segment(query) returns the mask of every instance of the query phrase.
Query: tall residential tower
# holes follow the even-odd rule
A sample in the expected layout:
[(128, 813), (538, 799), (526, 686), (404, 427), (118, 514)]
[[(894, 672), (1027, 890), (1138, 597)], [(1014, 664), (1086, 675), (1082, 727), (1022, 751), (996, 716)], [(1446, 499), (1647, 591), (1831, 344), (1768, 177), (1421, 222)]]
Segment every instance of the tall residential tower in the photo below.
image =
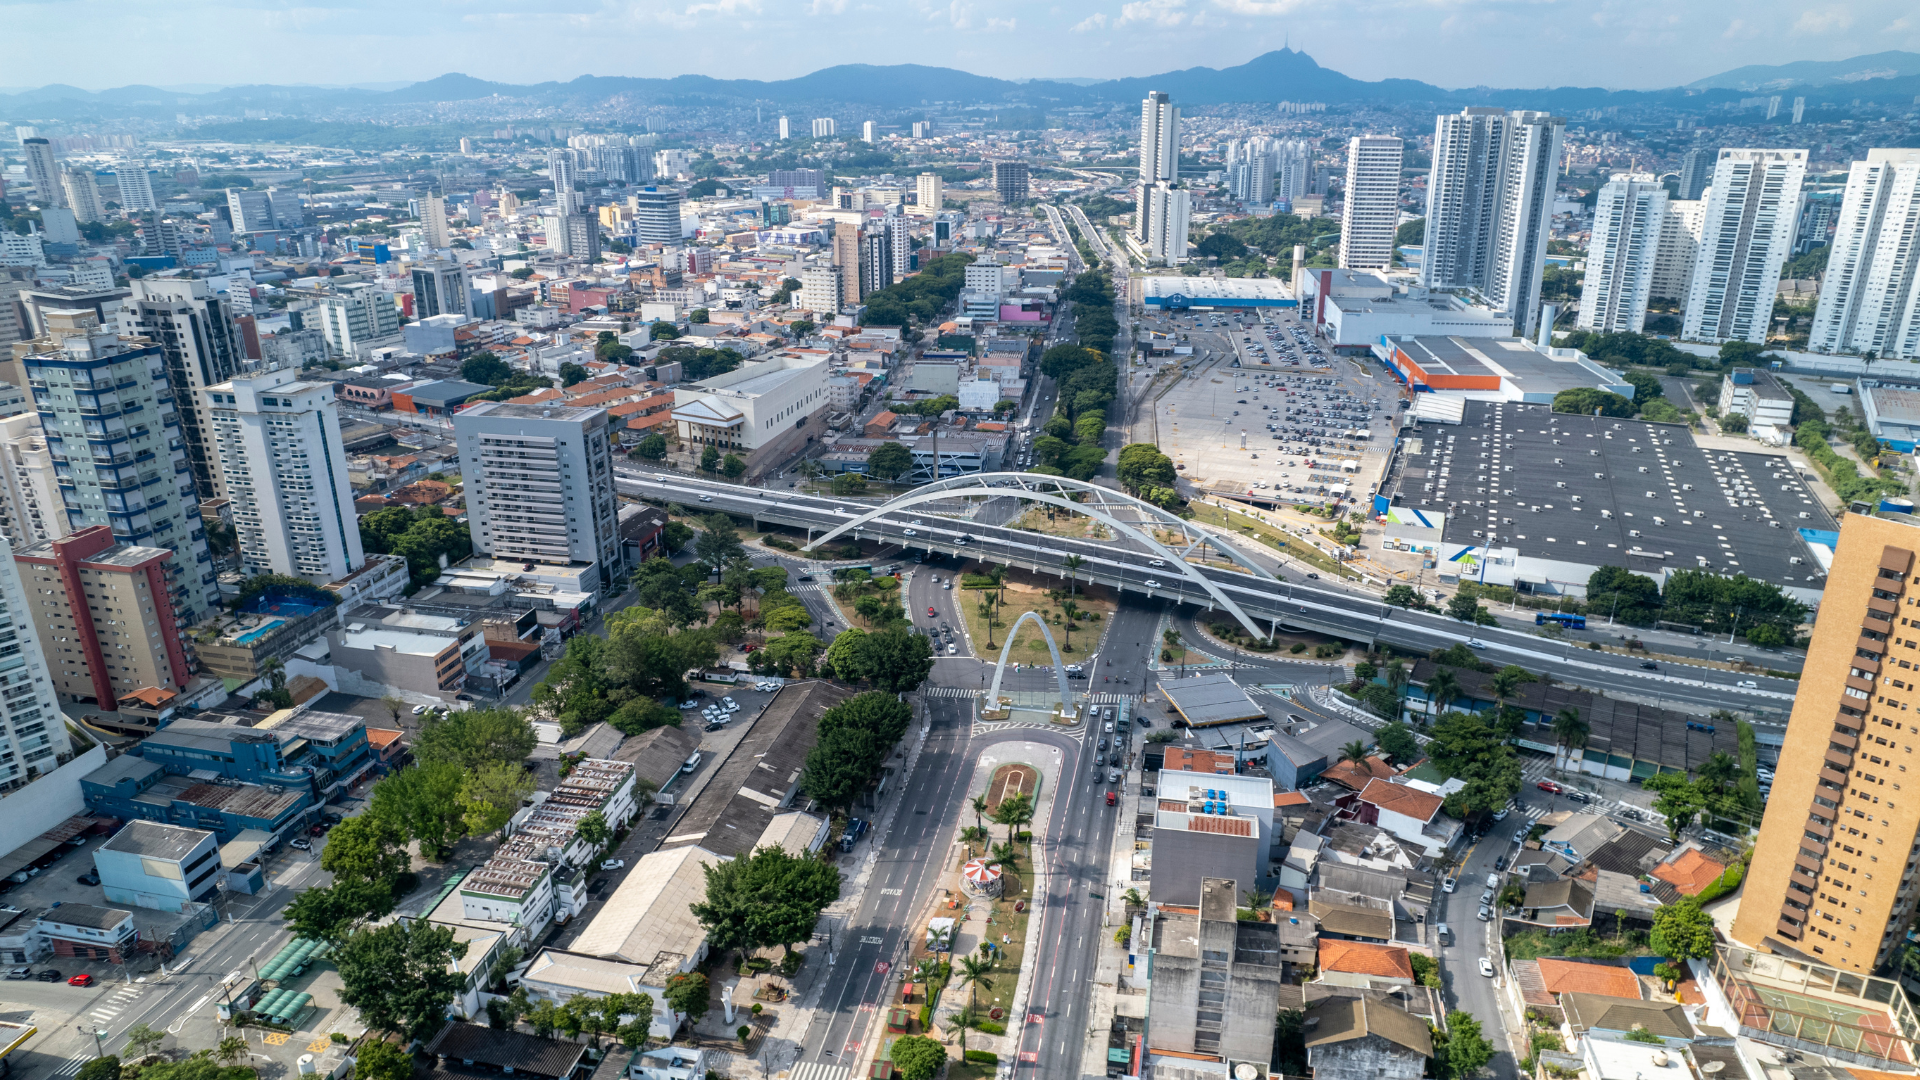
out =
[(1516, 335), (1533, 336), (1557, 178), (1564, 120), (1541, 113), (1471, 107), (1436, 119), (1420, 283), (1429, 288), (1475, 290), (1494, 308), (1512, 315)]
[(1341, 227), (1340, 266), (1347, 269), (1384, 269), (1390, 265), (1399, 216), (1399, 193), (1404, 143), (1399, 137), (1362, 134), (1349, 141)]
[(1792, 246), (1808, 154), (1806, 150), (1768, 149), (1721, 149), (1706, 202), (1702, 234), (1683, 322), (1682, 337), (1709, 344), (1741, 339), (1763, 346), (1770, 325), (1780, 274)]
[(1853, 162), (1830, 249), (1826, 275), (1810, 332), (1809, 347), (1820, 352), (1874, 353), (1879, 358), (1920, 360), (1920, 255), (1920, 149), (1870, 149), (1866, 160)]

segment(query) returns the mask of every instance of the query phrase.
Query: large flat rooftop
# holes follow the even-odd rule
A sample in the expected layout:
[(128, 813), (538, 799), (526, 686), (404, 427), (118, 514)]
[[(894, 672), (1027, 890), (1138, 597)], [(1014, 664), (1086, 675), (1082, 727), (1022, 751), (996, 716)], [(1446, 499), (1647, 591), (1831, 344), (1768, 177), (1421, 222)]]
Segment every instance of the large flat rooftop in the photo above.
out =
[(1824, 580), (1798, 530), (1832, 531), (1838, 527), (1787, 457), (1701, 448), (1684, 425), (1556, 413), (1543, 405), (1472, 401), (1460, 425), (1422, 425), (1412, 433), (1397, 475), (1397, 505), (1446, 514), (1443, 543), (1515, 549), (1521, 556), (1587, 566), (1615, 565), (1656, 576), (1669, 569), (1701, 569), (1728, 575), (1740, 574), (1789, 587), (1818, 590)]

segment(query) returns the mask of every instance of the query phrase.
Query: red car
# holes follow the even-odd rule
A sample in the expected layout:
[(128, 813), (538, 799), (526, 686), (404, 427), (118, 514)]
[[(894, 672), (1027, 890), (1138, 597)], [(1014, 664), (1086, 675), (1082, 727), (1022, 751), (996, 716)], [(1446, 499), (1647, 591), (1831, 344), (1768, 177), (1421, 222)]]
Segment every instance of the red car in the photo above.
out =
[(930, 618), (937, 617), (937, 613), (934, 606), (928, 606), (927, 613)]
[(68, 985), (79, 987), (88, 987), (95, 984), (95, 977), (90, 974), (83, 973), (70, 977), (67, 981)]
[(1540, 790), (1557, 794), (1566, 790), (1559, 784), (1549, 780), (1541, 780), (1535, 786)]

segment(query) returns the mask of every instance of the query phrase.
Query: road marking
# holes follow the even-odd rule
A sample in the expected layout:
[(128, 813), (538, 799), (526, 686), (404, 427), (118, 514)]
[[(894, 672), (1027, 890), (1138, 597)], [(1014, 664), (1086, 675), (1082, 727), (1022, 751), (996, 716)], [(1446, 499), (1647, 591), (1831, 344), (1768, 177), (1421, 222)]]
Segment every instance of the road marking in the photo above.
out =
[(884, 939), (880, 937), (869, 936), (860, 938), (860, 943), (864, 945), (875, 945), (884, 944)]
[(882, 896), (902, 896), (904, 890), (900, 888), (884, 888), (879, 891)]

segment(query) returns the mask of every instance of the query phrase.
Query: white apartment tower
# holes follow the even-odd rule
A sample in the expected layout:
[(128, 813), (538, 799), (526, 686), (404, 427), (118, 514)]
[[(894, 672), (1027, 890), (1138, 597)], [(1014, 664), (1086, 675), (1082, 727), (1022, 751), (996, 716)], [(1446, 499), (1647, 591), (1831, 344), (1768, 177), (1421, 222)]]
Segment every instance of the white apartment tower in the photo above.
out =
[(98, 222), (105, 218), (104, 203), (100, 196), (94, 174), (90, 168), (68, 166), (60, 176), (69, 206), (79, 222)]
[(836, 120), (830, 118), (815, 118), (812, 122), (812, 134), (814, 138), (833, 138), (837, 133)]
[(1728, 148), (1720, 150), (1706, 204), (1701, 241), (1686, 305), (1682, 337), (1709, 344), (1738, 339), (1764, 345), (1781, 272), (1793, 241), (1808, 154), (1806, 150)]
[(1705, 202), (1701, 200), (1670, 200), (1668, 204), (1668, 219), (1662, 230), (1651, 294), (1655, 298), (1677, 301), (1684, 312), (1705, 218)]
[(67, 535), (71, 531), (54, 463), (36, 414), (27, 413), (0, 419), (0, 533), (17, 549)]
[(569, 215), (578, 212), (577, 192), (573, 189), (576, 178), (575, 160), (572, 151), (565, 148), (553, 148), (548, 151), (548, 167), (556, 204), (561, 215)]
[(1394, 240), (1398, 226), (1400, 181), (1404, 141), (1394, 136), (1364, 135), (1350, 138), (1343, 200), (1340, 266), (1346, 269), (1383, 269), (1390, 265)]
[(807, 267), (800, 272), (801, 288), (798, 299), (798, 306), (805, 310), (837, 315), (840, 306), (841, 290), (841, 268), (833, 265)]
[(470, 526), (475, 551), (500, 558), (559, 565), (597, 563), (602, 582), (612, 583), (620, 557), (606, 409), (488, 402), (467, 408), (453, 417), (468, 503)]
[(332, 295), (321, 298), (319, 311), (322, 329), (332, 353), (342, 357), (354, 357), (360, 349), (400, 333), (399, 312), (391, 298), (374, 285), (358, 283), (338, 288)]
[(1152, 257), (1173, 265), (1187, 258), (1191, 206), (1189, 189), (1159, 183), (1148, 189), (1149, 230), (1142, 242)]
[(318, 584), (342, 578), (365, 563), (331, 381), (303, 381), (294, 370), (279, 369), (237, 378), (208, 388), (203, 394), (212, 416), (213, 447), (224, 482), (245, 574), (273, 573), (301, 577)]
[(1882, 359), (1920, 360), (1920, 243), (1920, 149), (1869, 149), (1866, 161), (1853, 161), (1829, 255), (1827, 269), (1810, 334), (1809, 347), (1820, 352), (1872, 353)]
[(128, 300), (140, 335), (160, 344), (166, 359), (167, 381), (171, 387), (198, 499), (205, 501), (226, 496), (212, 446), (211, 414), (201, 391), (232, 378), (246, 365), (244, 349), (234, 324), (231, 302), (203, 279), (152, 276), (132, 281), (133, 296)]
[(26, 159), (27, 180), (34, 185), (37, 200), (41, 205), (59, 207), (68, 206), (67, 197), (60, 182), (60, 169), (49, 140), (43, 137), (31, 137), (20, 140)]
[(1663, 234), (1669, 219), (1667, 191), (1651, 174), (1616, 175), (1598, 192), (1577, 326), (1582, 330), (1602, 332), (1642, 332), (1657, 270)]
[(63, 714), (57, 704), (43, 646), (39, 640), (26, 593), (13, 554), (15, 546), (0, 539), (0, 631), (10, 643), (9, 655), (0, 661), (0, 795), (15, 791), (35, 778), (54, 770), (72, 751)]
[(916, 200), (919, 207), (928, 212), (937, 212), (943, 208), (944, 200), (944, 188), (943, 179), (938, 173), (922, 173), (916, 177)]
[(785, 116), (781, 116), (778, 120), (778, 138), (781, 140), (787, 140), (791, 138), (791, 125), (789, 117)]
[(270, 231), (274, 229), (270, 195), (265, 190), (229, 188), (226, 193), (233, 233), (252, 233)]
[(151, 185), (146, 163), (141, 159), (129, 157), (121, 161), (116, 167), (116, 179), (119, 185), (120, 205), (125, 211), (156, 211), (158, 207)]
[(423, 244), (431, 253), (449, 249), (452, 244), (444, 197), (437, 194), (427, 194), (419, 200)]
[(1289, 203), (1309, 193), (1312, 177), (1312, 152), (1305, 140), (1280, 141), (1276, 147), (1275, 177), (1273, 195), (1275, 200), (1283, 200)]
[(1437, 117), (1420, 280), (1427, 288), (1475, 290), (1493, 307), (1513, 316), (1515, 334), (1531, 336), (1534, 330), (1565, 120), (1542, 113), (1472, 107)]
[[(1172, 201), (1163, 193), (1178, 183), (1180, 114), (1166, 93), (1152, 90), (1142, 102), (1140, 142), (1134, 236), (1152, 252), (1155, 235), (1164, 236), (1173, 228), (1184, 236), (1188, 225), (1183, 221), (1175, 228), (1154, 218), (1155, 212), (1165, 212)], [(1184, 206), (1187, 198), (1183, 194), (1178, 202)]]
[(877, 125), (875, 121), (864, 121), (862, 127), (862, 140), (871, 145), (877, 143)]

